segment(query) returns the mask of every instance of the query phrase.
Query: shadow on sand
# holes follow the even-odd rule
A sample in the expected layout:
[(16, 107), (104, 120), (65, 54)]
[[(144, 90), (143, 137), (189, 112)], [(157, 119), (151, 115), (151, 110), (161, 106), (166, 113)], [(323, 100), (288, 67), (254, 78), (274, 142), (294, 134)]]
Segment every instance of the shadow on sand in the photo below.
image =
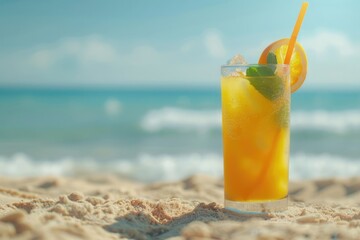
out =
[(133, 212), (125, 215), (116, 219), (116, 222), (110, 225), (104, 226), (104, 229), (110, 232), (119, 233), (124, 237), (143, 240), (150, 239), (156, 239), (160, 240), (180, 235), (183, 228), (190, 223), (196, 221), (205, 222), (209, 222), (229, 220), (233, 220), (241, 222), (254, 218), (260, 218), (267, 219), (268, 215), (251, 215), (237, 214), (220, 207), (214, 203), (206, 204), (200, 202), (191, 212), (175, 217), (169, 216), (162, 208), (158, 208), (150, 214), (147, 214), (141, 211)]

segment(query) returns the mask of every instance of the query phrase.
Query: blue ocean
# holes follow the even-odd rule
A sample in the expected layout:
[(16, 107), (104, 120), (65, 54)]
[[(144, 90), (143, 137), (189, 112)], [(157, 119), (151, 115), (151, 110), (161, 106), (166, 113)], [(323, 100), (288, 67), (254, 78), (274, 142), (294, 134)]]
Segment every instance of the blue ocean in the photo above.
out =
[[(12, 176), (71, 175), (90, 172), (105, 173), (109, 172), (144, 181), (177, 180), (195, 173), (202, 173), (222, 177), (221, 101), (219, 89), (65, 89), (32, 89), (1, 88), (0, 93), (0, 175)], [(291, 137), (290, 176), (292, 180), (335, 176), (339, 177), (360, 175), (360, 91), (326, 91), (302, 90), (292, 95), (291, 120)]]

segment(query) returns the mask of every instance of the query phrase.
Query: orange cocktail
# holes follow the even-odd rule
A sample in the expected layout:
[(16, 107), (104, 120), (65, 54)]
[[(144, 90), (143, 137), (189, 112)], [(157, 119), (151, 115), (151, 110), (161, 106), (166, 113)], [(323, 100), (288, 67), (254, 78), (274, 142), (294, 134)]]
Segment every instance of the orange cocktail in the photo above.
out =
[(222, 77), (221, 82), (222, 110), (223, 145), (224, 155), (224, 175), (225, 207), (229, 209), (251, 212), (263, 212), (287, 209), (288, 181), (289, 134), (290, 94), (298, 90), (304, 82), (307, 72), (307, 59), (304, 49), (296, 40), (298, 34), (307, 9), (308, 3), (304, 2), (301, 8), (290, 39), (281, 39), (270, 44), (262, 53), (259, 59), (259, 64), (248, 65), (242, 56), (238, 55), (234, 56), (229, 63), (221, 68)]
[(222, 104), (223, 145), (224, 155), (224, 175), (225, 203), (226, 207), (239, 209), (247, 211), (265, 211), (269, 209), (282, 209), (282, 204), (287, 206), (288, 184), (289, 133), (290, 90), (290, 82), (289, 65), (280, 64), (266, 65), (230, 65), (222, 66), (221, 88)]

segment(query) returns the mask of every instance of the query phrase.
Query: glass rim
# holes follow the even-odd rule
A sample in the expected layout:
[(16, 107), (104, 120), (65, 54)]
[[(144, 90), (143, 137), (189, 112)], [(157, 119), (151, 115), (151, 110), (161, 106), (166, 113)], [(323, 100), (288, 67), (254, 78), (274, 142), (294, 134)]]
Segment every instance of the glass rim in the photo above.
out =
[(264, 66), (278, 66), (286, 68), (290, 67), (290, 65), (288, 64), (234, 64), (232, 65), (226, 64), (222, 65), (221, 64), (221, 68), (244, 68)]

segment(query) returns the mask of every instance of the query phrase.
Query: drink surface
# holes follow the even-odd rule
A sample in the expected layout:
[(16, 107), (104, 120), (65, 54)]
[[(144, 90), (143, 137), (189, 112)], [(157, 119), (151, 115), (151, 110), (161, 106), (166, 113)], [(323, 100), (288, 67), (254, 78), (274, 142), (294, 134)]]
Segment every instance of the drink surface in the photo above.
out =
[[(240, 201), (245, 202), (279, 200), (286, 197), (288, 193), (288, 168), (289, 146), (289, 120), (290, 98), (290, 86), (288, 74), (275, 74), (275, 76), (253, 77), (248, 77), (243, 74), (223, 76), (221, 80), (222, 110), (223, 139), (224, 161), (224, 177), (225, 199), (233, 201)], [(282, 89), (271, 95), (266, 93), (274, 93), (273, 90)]]

